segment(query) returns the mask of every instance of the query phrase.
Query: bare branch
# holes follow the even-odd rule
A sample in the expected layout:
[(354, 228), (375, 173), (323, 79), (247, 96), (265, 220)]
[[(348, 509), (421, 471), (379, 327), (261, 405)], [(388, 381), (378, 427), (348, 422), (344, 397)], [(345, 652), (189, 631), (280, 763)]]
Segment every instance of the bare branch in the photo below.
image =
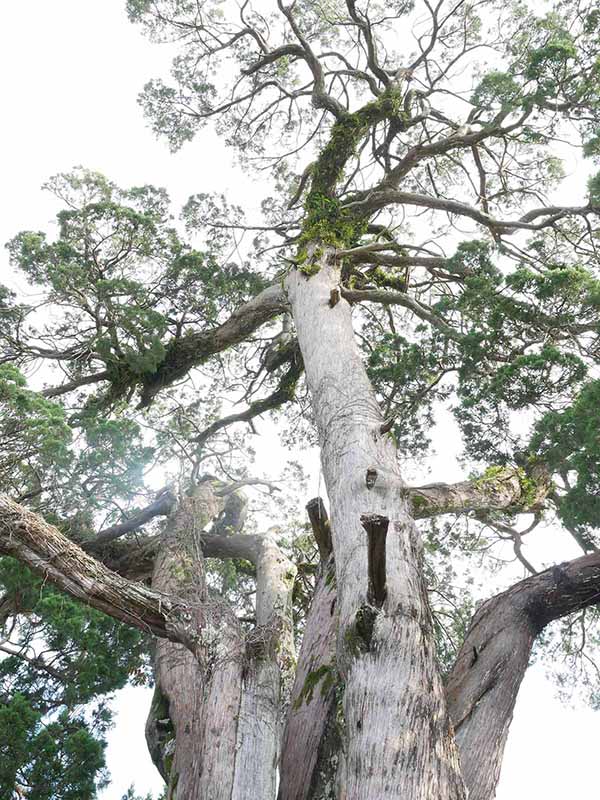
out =
[[(536, 231), (552, 225), (560, 219), (572, 216), (586, 216), (590, 214), (600, 215), (600, 206), (590, 205), (585, 206), (561, 207), (556, 206), (531, 210), (519, 218), (512, 220), (499, 220), (472, 206), (455, 200), (395, 190), (385, 190), (369, 193), (365, 199), (347, 203), (344, 208), (353, 212), (363, 214), (371, 213), (393, 204), (414, 206), (443, 211), (455, 215), (469, 218), (499, 234), (509, 235), (519, 230)], [(540, 222), (532, 222), (540, 217), (545, 218)]]
[(89, 552), (102, 548), (102, 547), (127, 533), (139, 528), (147, 522), (157, 516), (168, 516), (173, 510), (177, 503), (177, 499), (171, 491), (167, 491), (160, 494), (154, 502), (127, 520), (100, 531), (92, 541), (86, 542), (82, 545), (83, 549)]
[(250, 422), (257, 416), (274, 409), (293, 399), (293, 393), (295, 385), (303, 370), (302, 362), (298, 352), (298, 357), (294, 358), (289, 368), (282, 378), (276, 390), (266, 397), (252, 402), (245, 410), (221, 418), (212, 423), (194, 440), (199, 450), (218, 431), (232, 424), (239, 422)]
[(455, 341), (462, 341), (464, 336), (447, 323), (430, 307), (423, 303), (402, 292), (394, 292), (380, 289), (366, 290), (355, 290), (343, 288), (341, 292), (342, 296), (350, 302), (375, 302), (385, 305), (395, 304), (404, 306), (420, 318), (428, 322), (449, 338)]

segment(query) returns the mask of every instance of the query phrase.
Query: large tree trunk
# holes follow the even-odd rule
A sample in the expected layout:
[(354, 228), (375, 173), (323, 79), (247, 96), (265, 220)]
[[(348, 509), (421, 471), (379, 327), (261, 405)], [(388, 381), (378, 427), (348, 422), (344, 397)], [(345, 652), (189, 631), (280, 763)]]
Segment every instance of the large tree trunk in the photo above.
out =
[(149, 748), (154, 761), (168, 785), (167, 800), (254, 800), (259, 797), (274, 800), (282, 719), (282, 683), (294, 662), (291, 617), (291, 593), (296, 569), (269, 537), (211, 536), (211, 552), (222, 557), (246, 557), (257, 566), (257, 625), (249, 637), (244, 637), (232, 610), (223, 602), (207, 595), (204, 571), (202, 530), (223, 508), (209, 481), (202, 483), (183, 499), (166, 526), (156, 560), (152, 587), (184, 599), (195, 615), (196, 645), (193, 653), (182, 645), (164, 640), (157, 641), (155, 659), (155, 694), (146, 729)]
[[(315, 498), (306, 505), (315, 538), (321, 552), (321, 566), (305, 628), (292, 695), (292, 701), (287, 714), (280, 769), (279, 800), (330, 800), (335, 797), (335, 774), (340, 750), (338, 718), (334, 706), (337, 682), (335, 643), (337, 627), (337, 594), (334, 577), (335, 569), (331, 552), (331, 537), (328, 516), (321, 498)], [(532, 478), (526, 483), (519, 468), (505, 467), (475, 479), (454, 484), (437, 483), (419, 487), (411, 487), (407, 490), (412, 516), (417, 520), (438, 514), (523, 508), (537, 510), (549, 490), (548, 475), (539, 465), (535, 470), (535, 491), (531, 492)], [(466, 776), (463, 767), (462, 772), (467, 788), (477, 779), (476, 774)], [(463, 765), (468, 756), (458, 743)], [(520, 650), (516, 647), (517, 659), (520, 663)]]
[(155, 665), (155, 695), (147, 725), (147, 737), (151, 753), (168, 786), (167, 800), (210, 797), (216, 800), (229, 800), (234, 779), (237, 720), (242, 689), (243, 647), (234, 615), (226, 607), (208, 599), (206, 590), (201, 539), (201, 531), (219, 512), (220, 506), (209, 483), (205, 481), (188, 497), (182, 498), (177, 509), (165, 528), (156, 561), (152, 584), (157, 590), (184, 598), (193, 609), (198, 645), (195, 655), (182, 645), (161, 639), (156, 642)]
[[(600, 575), (600, 554), (593, 553), (530, 577), (483, 603), (474, 615), (446, 685), (448, 707), (455, 726), (461, 761), (461, 771), (471, 800), (493, 800), (499, 778), (505, 745), (519, 689), (526, 670), (535, 638), (550, 621), (598, 602)], [(329, 674), (335, 636), (335, 620), (329, 613), (336, 605), (335, 585), (324, 577), (317, 583), (300, 655), (297, 678), (287, 721), (282, 762), (280, 800), (331, 800), (336, 797), (333, 787), (337, 761), (340, 756), (339, 743), (331, 733), (337, 732), (334, 694), (325, 680)]]
[(343, 706), (346, 759), (340, 778), (347, 800), (399, 799), (406, 800), (458, 800), (466, 797), (435, 654), (432, 624), (423, 577), (420, 538), (409, 512), (392, 440), (380, 431), (383, 419), (354, 337), (349, 303), (339, 297), (340, 272), (331, 248), (324, 248), (318, 258), (318, 271), (307, 279), (298, 269), (289, 274), (287, 285), (320, 439), (322, 467), (330, 503), (339, 610), (337, 665), (345, 686)]

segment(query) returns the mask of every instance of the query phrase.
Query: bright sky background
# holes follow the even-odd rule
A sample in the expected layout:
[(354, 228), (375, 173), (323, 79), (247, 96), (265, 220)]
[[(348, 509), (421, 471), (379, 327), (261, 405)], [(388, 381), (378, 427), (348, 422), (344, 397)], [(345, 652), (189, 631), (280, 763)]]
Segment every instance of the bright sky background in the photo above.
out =
[[(146, 41), (126, 19), (123, 0), (3, 0), (0, 4), (0, 67), (4, 120), (0, 133), (0, 170), (3, 209), (0, 218), (0, 244), (22, 229), (47, 230), (57, 210), (52, 198), (40, 191), (40, 185), (51, 175), (80, 165), (100, 171), (123, 187), (148, 183), (167, 187), (177, 209), (194, 191), (226, 191), (235, 202), (247, 205), (252, 195), (252, 181), (231, 165), (231, 156), (214, 135), (207, 133), (173, 156), (164, 142), (157, 141), (146, 126), (135, 98), (146, 80), (166, 71), (169, 61), (167, 51)], [(597, 772), (599, 715), (583, 707), (566, 708), (556, 700), (554, 687), (544, 677), (544, 669), (536, 665), (529, 670), (521, 691), (508, 743), (497, 800), (591, 798), (599, 796)], [(119, 800), (129, 785), (135, 782), (138, 793), (159, 789), (162, 783), (145, 749), (143, 727), (149, 701), (149, 689), (120, 692), (116, 704), (119, 712), (107, 755), (114, 784), (102, 794), (102, 800)], [(457, 480), (456, 465), (448, 458), (453, 442), (440, 443), (432, 480)], [(0, 251), (0, 282), (12, 284), (5, 251)], [(576, 557), (577, 551), (562, 547), (555, 552), (557, 560)], [(551, 530), (547, 541), (557, 541)]]

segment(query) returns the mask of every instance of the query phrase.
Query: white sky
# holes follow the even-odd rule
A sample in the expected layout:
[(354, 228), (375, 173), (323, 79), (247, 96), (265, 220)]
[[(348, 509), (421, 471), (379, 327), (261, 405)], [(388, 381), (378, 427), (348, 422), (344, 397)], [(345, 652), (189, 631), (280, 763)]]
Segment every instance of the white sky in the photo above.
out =
[[(167, 187), (177, 209), (194, 191), (225, 191), (241, 205), (253, 200), (252, 182), (231, 165), (231, 157), (214, 135), (207, 133), (173, 156), (163, 142), (156, 141), (144, 122), (135, 98), (145, 81), (168, 69), (168, 52), (146, 41), (126, 19), (123, 0), (5, 0), (0, 3), (0, 66), (4, 120), (0, 133), (0, 174), (2, 182), (1, 244), (22, 229), (47, 230), (57, 209), (50, 196), (40, 192), (40, 185), (51, 175), (80, 165), (100, 171), (122, 186), (150, 183)], [(599, 796), (596, 762), (600, 716), (583, 707), (565, 708), (556, 700), (554, 687), (544, 678), (543, 667), (530, 668), (520, 694), (509, 740), (497, 800), (519, 800), (523, 798), (551, 800)], [(132, 782), (140, 793), (159, 789), (162, 783), (146, 752), (143, 731), (150, 692), (138, 689), (121, 692), (117, 699), (118, 719), (110, 740), (108, 758), (114, 784), (102, 794), (103, 800), (118, 800)], [(12, 284), (5, 251), (0, 251), (0, 282)], [(576, 556), (576, 551), (561, 550), (556, 559)], [(454, 479), (459, 475), (435, 474), (436, 479)], [(441, 466), (449, 461), (442, 456), (436, 463)], [(550, 530), (547, 539), (559, 541)]]

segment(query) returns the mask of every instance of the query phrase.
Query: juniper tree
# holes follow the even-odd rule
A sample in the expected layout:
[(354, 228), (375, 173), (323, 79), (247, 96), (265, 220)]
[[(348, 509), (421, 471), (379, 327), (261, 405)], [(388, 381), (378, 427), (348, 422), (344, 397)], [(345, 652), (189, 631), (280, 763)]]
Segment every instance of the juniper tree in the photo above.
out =
[[(493, 798), (516, 697), (535, 641), (550, 622), (564, 618), (563, 644), (572, 659), (593, 659), (600, 566), (594, 531), (598, 523), (599, 183), (591, 165), (572, 205), (560, 198), (565, 141), (593, 165), (600, 154), (599, 10), (594, 3), (559, 3), (548, 13), (524, 4), (400, 2), (389, 6), (305, 2), (268, 8), (166, 0), (128, 0), (129, 16), (155, 39), (177, 42), (171, 80), (149, 82), (140, 101), (156, 132), (179, 148), (211, 121), (247, 166), (272, 180), (260, 209), (241, 209), (234, 198), (196, 194), (182, 211), (188, 238), (171, 224), (166, 194), (149, 186), (125, 191), (86, 170), (56, 177), (49, 186), (63, 202), (57, 238), (25, 232), (8, 244), (13, 263), (37, 289), (36, 307), (4, 291), (1, 298), (3, 424), (0, 549), (4, 556), (2, 614), (10, 632), (3, 711), (23, 714), (23, 742), (4, 785), (35, 784), (39, 760), (35, 742), (42, 717), (80, 728), (101, 766), (101, 735), (78, 711), (142, 670), (152, 649), (155, 692), (147, 726), (148, 748), (167, 785), (167, 797), (392, 798)], [(253, 483), (246, 435), (269, 410), (298, 439), (318, 442), (326, 494), (307, 505), (315, 547), (302, 535), (259, 536), (249, 523), (243, 484)], [(443, 404), (452, 408), (474, 475), (457, 484), (411, 486), (404, 475), (444, 435), (435, 424)], [(528, 576), (475, 607), (459, 586), (464, 562), (499, 542), (509, 542)], [(584, 555), (562, 565), (532, 564), (523, 541), (553, 514)], [(152, 498), (144, 474), (153, 463), (179, 480)], [(122, 670), (101, 681), (102, 653), (115, 647)], [(86, 634), (99, 640), (98, 673), (84, 660)], [(47, 385), (36, 391), (23, 378), (41, 363)], [(85, 612), (71, 600), (57, 622), (63, 592), (93, 607)], [(220, 408), (216, 398), (224, 393), (245, 405)], [(75, 653), (68, 677), (59, 662), (64, 651)], [(63, 647), (70, 616), (82, 620)], [(581, 621), (584, 641), (576, 642), (572, 619)], [(40, 687), (40, 669), (60, 674)]]

